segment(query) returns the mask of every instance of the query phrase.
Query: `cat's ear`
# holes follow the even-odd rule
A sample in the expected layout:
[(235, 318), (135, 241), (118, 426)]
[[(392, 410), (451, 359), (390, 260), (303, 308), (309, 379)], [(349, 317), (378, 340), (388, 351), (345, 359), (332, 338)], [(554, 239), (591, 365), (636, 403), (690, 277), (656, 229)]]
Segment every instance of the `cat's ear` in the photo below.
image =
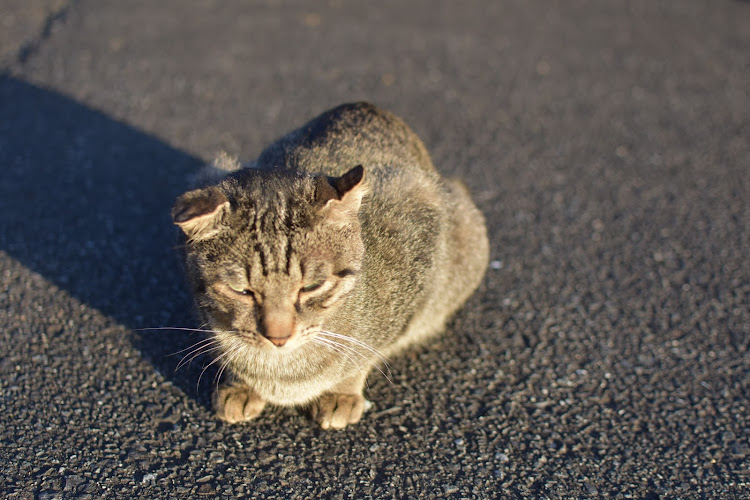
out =
[(353, 189), (360, 185), (364, 176), (364, 169), (362, 165), (358, 165), (339, 177), (334, 177), (330, 179), (331, 185), (335, 188), (340, 199), (342, 199), (351, 193)]
[(191, 241), (207, 239), (220, 231), (222, 215), (229, 209), (230, 204), (224, 193), (218, 188), (213, 186), (206, 188), (190, 191), (178, 197), (171, 213), (174, 223), (179, 226)]
[(315, 201), (321, 205), (321, 209), (325, 217), (331, 220), (344, 222), (348, 219), (356, 218), (363, 197), (367, 191), (363, 181), (364, 177), (364, 169), (362, 165), (358, 165), (339, 177), (324, 177), (320, 179)]

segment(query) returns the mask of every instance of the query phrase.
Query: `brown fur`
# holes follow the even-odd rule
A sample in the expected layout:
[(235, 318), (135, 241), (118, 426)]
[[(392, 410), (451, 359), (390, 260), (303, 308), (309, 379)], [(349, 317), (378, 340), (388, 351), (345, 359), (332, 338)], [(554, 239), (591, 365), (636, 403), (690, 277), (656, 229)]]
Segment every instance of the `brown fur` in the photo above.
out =
[(213, 399), (219, 417), (231, 423), (256, 418), (266, 403), (311, 407), (313, 416), (323, 428), (340, 428), (359, 420), (365, 407), (363, 388), (370, 369), (412, 344), (422, 343), (442, 330), (448, 318), (462, 305), (481, 280), (488, 260), (488, 245), (484, 220), (460, 180), (445, 181), (437, 174), (421, 141), (400, 119), (371, 105), (362, 103), (343, 105), (325, 113), (269, 146), (250, 167), (234, 171), (218, 184), (186, 193), (177, 200), (172, 216), (186, 234), (185, 257), (187, 271), (196, 301), (218, 344), (222, 363), (232, 374), (232, 383), (219, 387)]

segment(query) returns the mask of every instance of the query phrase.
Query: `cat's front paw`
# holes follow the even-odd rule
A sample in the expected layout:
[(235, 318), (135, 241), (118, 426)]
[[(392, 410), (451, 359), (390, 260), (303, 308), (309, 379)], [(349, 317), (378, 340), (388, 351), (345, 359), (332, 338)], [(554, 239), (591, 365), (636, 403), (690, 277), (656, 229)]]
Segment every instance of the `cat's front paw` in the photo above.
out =
[(323, 395), (316, 401), (312, 404), (311, 413), (314, 420), (324, 429), (341, 429), (350, 424), (355, 424), (361, 419), (367, 402), (361, 394), (348, 394), (328, 393)]
[(265, 400), (261, 399), (252, 389), (245, 385), (236, 384), (234, 385), (222, 385), (218, 387), (213, 396), (213, 406), (218, 418), (229, 423), (236, 423), (250, 420), (256, 418), (261, 412), (266, 404)]

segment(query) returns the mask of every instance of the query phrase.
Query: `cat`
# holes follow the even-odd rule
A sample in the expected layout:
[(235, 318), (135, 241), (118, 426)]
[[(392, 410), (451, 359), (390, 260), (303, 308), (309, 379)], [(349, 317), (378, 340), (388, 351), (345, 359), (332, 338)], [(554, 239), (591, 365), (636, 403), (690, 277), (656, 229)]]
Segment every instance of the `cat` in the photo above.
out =
[(254, 163), (242, 168), (225, 157), (218, 162), (230, 173), (220, 182), (187, 192), (176, 199), (171, 217), (182, 230), (185, 268), (197, 306), (213, 337), (208, 343), (230, 374), (230, 381), (216, 388), (212, 403), (219, 419), (233, 423), (257, 418), (266, 404), (308, 407), (314, 420), (324, 429), (343, 428), (360, 420), (366, 407), (363, 391), (369, 371), (413, 344), (422, 344), (443, 330), (447, 320), (478, 287), (488, 262), (489, 247), (484, 219), (461, 180), (444, 180), (437, 172), (421, 139), (399, 118), (368, 103), (352, 103), (329, 110), (266, 148)]

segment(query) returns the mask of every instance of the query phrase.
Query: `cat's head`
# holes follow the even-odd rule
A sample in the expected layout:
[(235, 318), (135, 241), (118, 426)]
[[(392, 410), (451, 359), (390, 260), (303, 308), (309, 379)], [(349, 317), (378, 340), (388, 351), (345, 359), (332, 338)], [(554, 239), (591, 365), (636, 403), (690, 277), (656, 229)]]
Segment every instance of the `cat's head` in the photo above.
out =
[(364, 250), (359, 224), (358, 213), (365, 190), (363, 167), (357, 166), (339, 178), (286, 170), (263, 170), (245, 169), (233, 174), (217, 185), (188, 192), (178, 198), (172, 211), (173, 220), (185, 234), (186, 266), (197, 304), (211, 328), (232, 335), (244, 344), (268, 350), (280, 348), (291, 350), (304, 343), (307, 335), (320, 327), (345, 299), (355, 286), (361, 269)]

